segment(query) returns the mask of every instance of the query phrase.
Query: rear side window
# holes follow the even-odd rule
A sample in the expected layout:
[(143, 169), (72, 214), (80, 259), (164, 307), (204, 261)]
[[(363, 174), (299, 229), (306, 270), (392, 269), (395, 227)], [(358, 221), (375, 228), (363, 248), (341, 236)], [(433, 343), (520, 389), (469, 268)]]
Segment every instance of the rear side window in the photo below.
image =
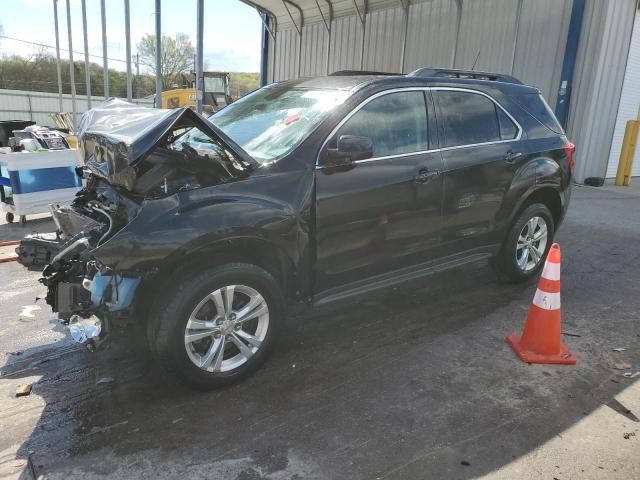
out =
[(337, 132), (336, 139), (343, 135), (352, 135), (368, 137), (372, 139), (374, 157), (402, 154), (428, 150), (427, 122), (425, 98), (422, 91), (408, 91), (387, 94), (372, 100), (355, 113)]
[(495, 107), (497, 114), (500, 127), (500, 132), (502, 140), (507, 140), (514, 139), (517, 135), (517, 127), (514, 123), (504, 111), (500, 107)]
[(439, 112), (438, 121), (443, 125), (444, 133), (444, 147), (458, 146), (497, 141), (501, 140), (500, 128), (494, 102), (482, 95), (468, 92), (452, 91), (435, 91), (434, 96), (439, 106)]
[(529, 94), (531, 95), (522, 95), (516, 98), (519, 104), (531, 115), (539, 122), (552, 131), (559, 134), (565, 134), (562, 127), (556, 118), (555, 115), (547, 103), (542, 95)]

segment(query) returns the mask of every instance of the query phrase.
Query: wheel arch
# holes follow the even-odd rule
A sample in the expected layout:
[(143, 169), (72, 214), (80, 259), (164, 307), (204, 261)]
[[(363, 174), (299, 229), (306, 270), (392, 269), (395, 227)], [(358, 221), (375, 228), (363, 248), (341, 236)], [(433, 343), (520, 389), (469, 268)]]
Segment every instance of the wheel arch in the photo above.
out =
[(185, 276), (200, 272), (218, 265), (229, 263), (247, 263), (260, 267), (272, 275), (282, 290), (284, 297), (291, 301), (303, 295), (299, 279), (298, 269), (283, 248), (265, 239), (251, 236), (240, 236), (216, 241), (202, 246), (183, 255), (176, 255), (166, 260), (146, 281), (142, 282), (140, 294), (142, 300), (137, 304), (141, 312), (150, 311), (153, 304), (153, 300), (168, 291), (174, 282)]
[(522, 211), (530, 205), (536, 203), (542, 203), (551, 211), (553, 218), (556, 229), (562, 217), (562, 210), (563, 208), (562, 197), (557, 188), (546, 185), (537, 185), (521, 198), (520, 203), (514, 211), (510, 223), (512, 224)]

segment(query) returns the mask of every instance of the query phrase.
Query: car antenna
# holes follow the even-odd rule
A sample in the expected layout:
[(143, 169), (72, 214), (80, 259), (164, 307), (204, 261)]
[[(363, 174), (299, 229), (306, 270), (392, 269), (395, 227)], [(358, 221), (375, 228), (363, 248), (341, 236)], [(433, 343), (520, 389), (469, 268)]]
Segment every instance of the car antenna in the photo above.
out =
[(479, 49), (473, 64), (471, 70), (474, 71), (478, 60), (481, 52)]

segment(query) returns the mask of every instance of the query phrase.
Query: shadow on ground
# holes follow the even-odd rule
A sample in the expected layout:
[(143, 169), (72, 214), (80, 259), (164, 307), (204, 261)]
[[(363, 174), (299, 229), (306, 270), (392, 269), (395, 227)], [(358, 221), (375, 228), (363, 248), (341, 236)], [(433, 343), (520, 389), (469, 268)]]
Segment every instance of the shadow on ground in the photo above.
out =
[[(523, 365), (504, 343), (504, 334), (522, 327), (536, 284), (509, 286), (499, 284), (486, 264), (444, 273), (411, 284), (311, 311), (300, 309), (292, 314), (282, 340), (264, 367), (256, 374), (241, 383), (210, 393), (196, 393), (172, 382), (156, 370), (141, 344), (127, 351), (114, 348), (94, 356), (72, 349), (41, 363), (22, 365), (19, 360), (3, 369), (3, 376), (11, 380), (40, 375), (33, 394), (42, 398), (43, 408), (35, 412), (34, 429), (17, 454), (23, 459), (32, 450), (35, 466), (52, 478), (85, 478), (92, 475), (113, 478), (196, 478), (269, 479), (477, 478), (512, 462), (558, 435), (604, 404), (636, 426), (638, 414), (613, 397), (634, 383), (613, 367), (620, 362), (640, 366), (637, 286), (640, 245), (635, 227), (609, 225), (607, 198), (589, 190), (580, 194), (560, 235), (563, 251), (563, 302), (565, 341), (580, 360), (576, 367)], [(96, 385), (103, 378), (112, 378), (114, 382)], [(624, 352), (612, 352), (613, 347), (626, 347)], [(608, 478), (604, 467), (593, 464)]]

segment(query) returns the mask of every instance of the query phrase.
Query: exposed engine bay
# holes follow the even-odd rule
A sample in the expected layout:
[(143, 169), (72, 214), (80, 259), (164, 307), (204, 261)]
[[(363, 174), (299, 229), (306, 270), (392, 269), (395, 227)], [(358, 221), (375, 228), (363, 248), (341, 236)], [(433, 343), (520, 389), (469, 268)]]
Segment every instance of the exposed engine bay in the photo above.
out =
[(199, 115), (190, 109), (164, 110), (144, 108), (115, 99), (84, 114), (77, 134), (81, 164), (76, 171), (82, 177), (83, 187), (69, 206), (51, 205), (51, 211), (58, 230), (53, 233), (27, 236), (18, 249), (19, 261), (28, 266), (46, 263), (41, 281), (47, 288), (46, 301), (69, 327), (75, 340), (94, 350), (104, 339), (111, 320), (128, 315), (134, 306), (136, 290), (145, 277), (154, 273), (144, 271), (126, 272), (114, 270), (112, 266), (101, 263), (96, 257), (101, 247), (133, 221), (141, 211), (160, 199), (186, 191), (219, 184), (243, 177), (252, 167), (252, 159), (221, 132)]

